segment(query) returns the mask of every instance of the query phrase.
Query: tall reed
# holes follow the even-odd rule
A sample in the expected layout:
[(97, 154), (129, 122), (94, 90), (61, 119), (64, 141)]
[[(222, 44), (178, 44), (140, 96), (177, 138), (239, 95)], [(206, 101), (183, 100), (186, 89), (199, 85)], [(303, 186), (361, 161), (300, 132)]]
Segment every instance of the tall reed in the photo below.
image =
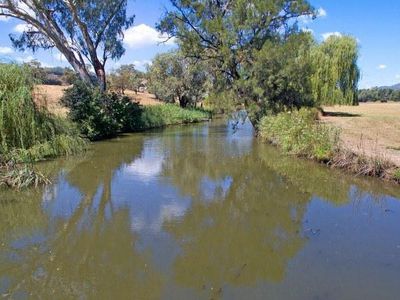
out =
[(0, 64), (0, 154), (3, 161), (15, 158), (20, 161), (22, 158), (14, 155), (18, 153), (29, 153), (32, 155), (25, 155), (25, 160), (34, 161), (42, 159), (50, 156), (54, 157), (59, 155), (72, 154), (77, 151), (81, 151), (84, 146), (85, 142), (78, 136), (78, 132), (72, 124), (66, 120), (52, 115), (45, 108), (36, 106), (32, 98), (33, 87), (35, 82), (29, 68), (12, 64)]

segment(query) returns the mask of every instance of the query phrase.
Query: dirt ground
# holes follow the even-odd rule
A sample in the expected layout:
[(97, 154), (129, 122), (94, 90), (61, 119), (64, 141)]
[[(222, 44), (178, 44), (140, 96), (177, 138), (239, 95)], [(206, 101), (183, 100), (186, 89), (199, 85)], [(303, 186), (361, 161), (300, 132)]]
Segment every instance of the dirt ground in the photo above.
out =
[(378, 156), (387, 159), (400, 166), (400, 103), (363, 103), (358, 106), (345, 106), (323, 107), (328, 116), (322, 117), (323, 122), (339, 127), (341, 130), (341, 138), (343, 146), (357, 153), (364, 154), (370, 156)]
[[(59, 115), (66, 115), (67, 109), (60, 105), (60, 100), (65, 90), (68, 86), (42, 85), (36, 85), (34, 92), (34, 98), (36, 103), (40, 105), (44, 105), (52, 112)], [(134, 100), (145, 106), (149, 105), (153, 105), (162, 104), (162, 102), (156, 100), (154, 95), (147, 93), (140, 93), (136, 94), (134, 91), (126, 90), (125, 94)]]

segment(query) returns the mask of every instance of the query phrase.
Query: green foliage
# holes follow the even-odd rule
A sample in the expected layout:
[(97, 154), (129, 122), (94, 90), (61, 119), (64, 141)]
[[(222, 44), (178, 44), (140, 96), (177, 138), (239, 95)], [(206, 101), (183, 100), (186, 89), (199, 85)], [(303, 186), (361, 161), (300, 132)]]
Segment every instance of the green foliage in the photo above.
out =
[(204, 100), (207, 91), (208, 75), (206, 66), (202, 63), (185, 57), (179, 52), (176, 51), (157, 55), (149, 69), (149, 88), (151, 92), (155, 94), (157, 98), (165, 102), (174, 103), (177, 99), (179, 102), (181, 107), (195, 106), (197, 102)]
[(218, 70), (234, 80), (238, 79), (241, 65), (247, 61), (254, 50), (260, 50), (266, 41), (285, 36), (297, 28), (294, 20), (300, 16), (313, 14), (313, 10), (307, 1), (275, 0), (242, 0), (236, 1), (224, 0), (220, 1), (204, 0), (187, 1), (183, 0), (172, 0), (172, 8), (164, 17), (158, 26), (160, 30), (178, 38), (181, 42), (181, 47), (184, 54), (214, 63)]
[[(192, 57), (204, 62), (208, 73), (212, 75), (213, 90), (207, 100), (221, 102), (214, 105), (221, 108), (221, 104), (225, 105), (224, 111), (243, 103), (251, 119), (256, 123), (268, 112), (278, 112), (287, 108), (291, 109), (306, 106), (318, 106), (324, 104), (357, 104), (357, 86), (360, 75), (357, 65), (358, 49), (356, 40), (350, 37), (332, 37), (318, 45), (309, 33), (302, 32), (297, 25), (298, 18), (304, 16), (315, 17), (315, 12), (308, 1), (272, 0), (221, 1), (201, 0), (190, 1), (173, 0), (171, 9), (164, 17), (158, 26), (160, 30), (178, 38), (180, 42), (180, 49), (185, 57)], [(230, 103), (226, 102), (226, 94), (230, 94)], [(168, 75), (161, 79), (166, 83)]]
[(398, 182), (400, 182), (400, 169), (398, 168), (394, 171), (393, 175), (393, 179)]
[(141, 83), (144, 78), (144, 74), (140, 71), (136, 70), (134, 64), (128, 65), (122, 65), (109, 76), (110, 84), (110, 88), (124, 95), (125, 90), (129, 89), (138, 92)]
[(211, 117), (210, 113), (206, 111), (198, 109), (184, 109), (176, 105), (170, 104), (160, 105), (150, 106), (144, 107), (140, 119), (140, 124), (138, 129), (143, 129), (163, 127), (169, 125), (174, 125), (179, 124), (200, 122), (205, 120), (209, 120)]
[(32, 92), (34, 80), (29, 68), (4, 64), (0, 66), (0, 152), (3, 162), (12, 159), (19, 162), (34, 161), (50, 157), (73, 154), (82, 150), (85, 146), (86, 142), (78, 136), (78, 132), (75, 126), (66, 120), (52, 115), (43, 108), (38, 108), (32, 100)]
[[(245, 80), (240, 80), (241, 88), (245, 93), (249, 99), (247, 106), (251, 119), (257, 121), (268, 112), (278, 112), (288, 108), (299, 108), (305, 106), (312, 106), (310, 77), (312, 72), (311, 62), (309, 52), (314, 46), (312, 36), (308, 33), (292, 34), (288, 39), (280, 41), (280, 43), (269, 41), (265, 42), (262, 49), (255, 54), (254, 62), (250, 65), (246, 66), (248, 73)], [(251, 105), (251, 99), (256, 99), (256, 105)]]
[(347, 105), (353, 105), (358, 103), (358, 84), (360, 77), (360, 72), (357, 64), (358, 56), (358, 48), (357, 41), (353, 38), (349, 36), (338, 37), (336, 36), (331, 36), (324, 42), (313, 49), (312, 54), (312, 60), (314, 69), (311, 78), (312, 91), (314, 100), (317, 105), (332, 105), (336, 104)]
[(137, 126), (136, 121), (140, 117), (141, 110), (138, 104), (132, 101), (127, 97), (118, 95), (114, 93), (104, 93), (99, 90), (88, 85), (81, 81), (77, 81), (71, 88), (67, 89), (61, 101), (70, 111), (69, 116), (74, 122), (78, 123), (81, 133), (91, 140), (97, 140), (115, 136), (122, 131), (130, 131)]
[(321, 161), (329, 161), (333, 156), (337, 148), (338, 140), (338, 134), (337, 130), (317, 122), (317, 110), (303, 109), (279, 113), (275, 116), (267, 116), (262, 119), (259, 125), (259, 132), (261, 137), (266, 140), (279, 146), (287, 153), (314, 159)]
[(86, 137), (92, 140), (97, 140), (112, 137), (122, 132), (132, 132), (151, 128), (162, 127), (168, 125), (195, 122), (210, 118), (209, 113), (199, 110), (195, 110), (183, 109), (178, 106), (171, 104), (143, 107), (136, 102), (132, 102), (130, 98), (112, 93), (103, 93), (98, 89), (94, 89), (82, 82), (77, 82), (75, 85), (66, 91), (61, 103), (70, 109), (69, 115), (72, 120), (78, 123), (81, 131)]
[(360, 102), (377, 101), (400, 101), (400, 90), (396, 90), (388, 88), (383, 88), (373, 87), (375, 88), (367, 89), (363, 89), (359, 90), (359, 94), (358, 97)]

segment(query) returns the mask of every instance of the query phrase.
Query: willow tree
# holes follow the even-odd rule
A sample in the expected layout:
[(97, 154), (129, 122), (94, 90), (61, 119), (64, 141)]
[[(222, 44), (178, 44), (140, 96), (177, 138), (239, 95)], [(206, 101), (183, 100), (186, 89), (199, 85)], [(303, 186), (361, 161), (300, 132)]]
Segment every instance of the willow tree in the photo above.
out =
[(133, 24), (133, 16), (129, 17), (126, 12), (127, 0), (0, 0), (0, 16), (12, 17), (22, 21), (27, 25), (20, 36), (10, 35), (13, 45), (20, 50), (31, 50), (57, 48), (64, 56), (78, 74), (81, 79), (89, 83), (96, 83), (92, 80), (87, 63), (93, 68), (102, 91), (106, 89), (106, 83), (105, 64), (110, 59), (118, 59), (124, 54), (123, 39), (123, 31)]
[(356, 40), (349, 36), (338, 37), (336, 36), (331, 36), (323, 43), (314, 47), (311, 54), (313, 67), (313, 71), (311, 77), (312, 94), (316, 105), (332, 105), (336, 104), (345, 105), (354, 105), (358, 103), (358, 84), (360, 77), (360, 72), (357, 64), (358, 56), (358, 45)]

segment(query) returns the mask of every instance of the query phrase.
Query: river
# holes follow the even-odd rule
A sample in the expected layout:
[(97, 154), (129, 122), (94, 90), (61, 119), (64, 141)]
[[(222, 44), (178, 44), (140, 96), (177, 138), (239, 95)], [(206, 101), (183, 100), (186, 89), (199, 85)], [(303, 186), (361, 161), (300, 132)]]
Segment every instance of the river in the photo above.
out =
[(229, 122), (220, 120), (196, 125), (180, 126), (128, 135), (93, 145), (90, 151), (82, 156), (42, 163), (37, 167), (54, 178), (51, 185), (34, 190), (0, 192), (0, 296), (16, 299), (36, 298), (47, 299), (308, 299), (398, 299), (400, 292), (400, 188), (374, 179), (356, 178), (314, 163), (279, 154), (278, 150), (257, 140), (249, 122), (234, 128)]

